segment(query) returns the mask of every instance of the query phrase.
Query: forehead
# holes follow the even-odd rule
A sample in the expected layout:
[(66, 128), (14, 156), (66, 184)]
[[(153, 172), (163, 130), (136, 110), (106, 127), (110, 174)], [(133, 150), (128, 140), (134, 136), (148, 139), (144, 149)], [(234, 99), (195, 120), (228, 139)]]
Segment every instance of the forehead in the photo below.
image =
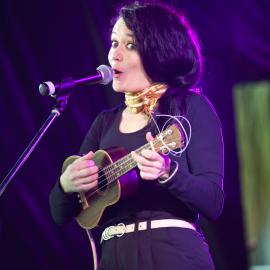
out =
[(112, 30), (112, 35), (123, 35), (128, 37), (132, 37), (134, 36), (132, 31), (127, 27), (123, 19), (121, 18), (119, 18), (116, 22)]

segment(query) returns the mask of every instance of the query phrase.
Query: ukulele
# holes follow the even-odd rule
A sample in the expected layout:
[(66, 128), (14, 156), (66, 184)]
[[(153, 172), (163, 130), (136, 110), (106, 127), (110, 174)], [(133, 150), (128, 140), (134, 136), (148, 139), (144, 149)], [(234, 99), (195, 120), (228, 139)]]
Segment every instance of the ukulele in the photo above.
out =
[[(96, 165), (99, 169), (98, 174), (98, 188), (79, 193), (82, 209), (76, 218), (77, 221), (80, 226), (86, 229), (91, 229), (97, 226), (101, 218), (106, 207), (117, 203), (119, 199), (136, 193), (138, 189), (138, 180), (136, 171), (133, 169), (138, 165), (132, 157), (124, 148), (114, 148), (107, 150), (99, 150), (94, 153), (93, 159)], [(176, 124), (173, 124), (165, 130), (157, 135), (153, 141), (146, 144), (135, 150), (135, 152), (139, 154), (144, 149), (154, 150), (157, 152), (165, 154), (172, 150), (183, 147), (184, 141), (181, 132)], [(62, 174), (68, 166), (81, 156), (74, 155), (67, 158), (64, 162), (62, 168)]]

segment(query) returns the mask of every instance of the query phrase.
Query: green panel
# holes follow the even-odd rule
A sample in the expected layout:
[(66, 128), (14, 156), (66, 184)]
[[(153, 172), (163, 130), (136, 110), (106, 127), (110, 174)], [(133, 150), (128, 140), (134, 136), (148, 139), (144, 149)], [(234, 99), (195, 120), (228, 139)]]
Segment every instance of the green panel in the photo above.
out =
[(247, 247), (250, 253), (250, 261), (252, 265), (270, 265), (270, 82), (255, 82), (247, 84), (237, 85), (234, 92), (235, 121), (236, 125), (239, 163), (239, 170), (241, 181), (242, 200), (244, 212), (244, 216), (246, 232), (246, 241)]

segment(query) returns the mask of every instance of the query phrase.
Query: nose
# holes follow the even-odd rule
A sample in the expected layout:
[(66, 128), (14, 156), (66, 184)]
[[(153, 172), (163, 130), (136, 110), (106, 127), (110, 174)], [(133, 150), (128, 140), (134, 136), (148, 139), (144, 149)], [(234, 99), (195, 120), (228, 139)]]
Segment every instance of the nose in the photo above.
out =
[(119, 46), (115, 48), (111, 48), (109, 52), (109, 59), (112, 61), (122, 61), (123, 59), (123, 52), (121, 47)]

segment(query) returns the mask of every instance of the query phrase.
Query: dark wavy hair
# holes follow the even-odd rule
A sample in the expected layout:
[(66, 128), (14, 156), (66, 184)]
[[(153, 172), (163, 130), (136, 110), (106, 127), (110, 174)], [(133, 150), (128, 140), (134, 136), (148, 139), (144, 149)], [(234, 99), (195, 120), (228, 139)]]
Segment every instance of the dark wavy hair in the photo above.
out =
[(152, 81), (157, 82), (165, 83), (169, 85), (171, 89), (162, 98), (162, 103), (168, 103), (163, 106), (171, 105), (172, 98), (178, 98), (182, 99), (187, 93), (198, 81), (200, 77), (202, 69), (202, 59), (200, 46), (196, 35), (182, 12), (176, 10), (164, 4), (149, 2), (140, 3), (135, 1), (134, 3), (126, 5), (120, 8), (118, 16), (111, 22), (115, 23), (117, 19), (122, 18), (129, 29), (133, 32), (135, 39), (135, 44), (142, 60), (145, 71)]

